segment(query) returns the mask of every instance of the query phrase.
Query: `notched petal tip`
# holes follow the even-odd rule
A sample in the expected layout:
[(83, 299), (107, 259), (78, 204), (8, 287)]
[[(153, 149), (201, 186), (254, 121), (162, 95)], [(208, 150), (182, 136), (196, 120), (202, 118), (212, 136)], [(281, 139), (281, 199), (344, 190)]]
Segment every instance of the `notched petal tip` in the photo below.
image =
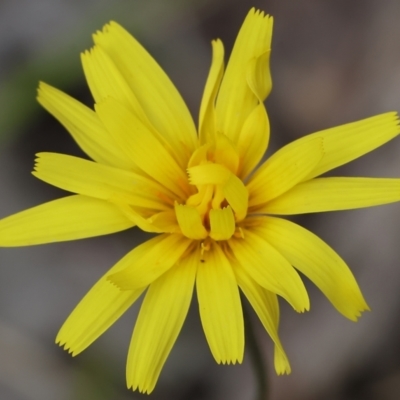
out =
[[(109, 22), (104, 25), (103, 26), (101, 30), (97, 30), (92, 36), (94, 40), (95, 38), (103, 34), (108, 34), (113, 27), (120, 26), (118, 23), (113, 20), (110, 20)], [(93, 41), (97, 42), (96, 41), (96, 40)]]
[(132, 289), (127, 281), (125, 271), (121, 271), (110, 275), (106, 277), (106, 280), (112, 284), (113, 286), (122, 291), (130, 290)]
[(68, 344), (68, 340), (62, 339), (62, 340), (57, 336), (55, 343), (59, 346), (65, 351), (66, 351), (73, 357), (77, 356), (80, 352), (74, 350), (73, 346), (69, 343)]
[(231, 365), (242, 364), (243, 359), (243, 355), (242, 357), (233, 359), (221, 359), (216, 362), (220, 365)]
[(366, 312), (371, 311), (370, 307), (365, 303), (365, 304), (356, 311), (355, 311), (353, 315), (346, 315), (347, 318), (354, 322), (358, 322), (358, 321), (362, 316), (364, 312)]

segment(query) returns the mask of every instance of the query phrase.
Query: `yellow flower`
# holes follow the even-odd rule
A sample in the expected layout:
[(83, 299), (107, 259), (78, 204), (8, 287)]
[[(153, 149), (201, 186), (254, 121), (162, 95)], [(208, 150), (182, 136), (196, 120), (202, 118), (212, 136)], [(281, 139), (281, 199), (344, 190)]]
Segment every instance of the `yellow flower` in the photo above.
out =
[(74, 355), (80, 353), (104, 332), (146, 291), (129, 348), (127, 367), (127, 387), (150, 393), (185, 320), (195, 285), (202, 324), (211, 351), (218, 364), (242, 362), (244, 347), (244, 329), (239, 287), (248, 299), (275, 344), (275, 366), (277, 374), (290, 373), (290, 366), (278, 336), (279, 310), (277, 295), (286, 299), (298, 313), (309, 309), (309, 298), (297, 270), (312, 280), (343, 315), (354, 321), (368, 307), (351, 272), (339, 255), (315, 235), (294, 223), (277, 216), (368, 207), (400, 200), (400, 179), (317, 177), (322, 174), (361, 156), (394, 138), (399, 132), (396, 113), (388, 113), (312, 134), (283, 147), (256, 169), (268, 146), (269, 123), (263, 102), (271, 90), (269, 63), (273, 19), (252, 8), (239, 33), (225, 71), (222, 41), (212, 42), (213, 57), (201, 104), (198, 131), (179, 93), (155, 61), (121, 26), (112, 22), (94, 36), (95, 47), (81, 55), (84, 71), (95, 102), (95, 112), (55, 88), (40, 83), (38, 101), (65, 126), (79, 145), (94, 161), (53, 153), (38, 153), (34, 174), (39, 179), (76, 194), (16, 214), (0, 221), (0, 246), (19, 246), (77, 239), (112, 233), (135, 226), (158, 235), (132, 250), (98, 281), (70, 315), (57, 336), (57, 342)]

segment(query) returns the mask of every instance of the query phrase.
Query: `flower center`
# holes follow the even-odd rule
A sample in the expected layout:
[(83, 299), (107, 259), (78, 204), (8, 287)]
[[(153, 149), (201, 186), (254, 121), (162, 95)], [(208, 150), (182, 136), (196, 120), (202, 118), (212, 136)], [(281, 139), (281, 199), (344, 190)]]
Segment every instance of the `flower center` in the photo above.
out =
[(182, 232), (186, 236), (193, 239), (204, 239), (208, 236), (215, 240), (229, 240), (234, 234), (237, 229), (236, 224), (246, 217), (248, 204), (248, 192), (242, 181), (236, 176), (239, 166), (239, 156), (234, 147), (225, 136), (221, 136), (212, 144), (207, 143), (196, 150), (189, 161), (188, 167), (189, 183), (197, 187), (197, 192), (189, 197), (183, 205), (175, 204), (176, 216)]

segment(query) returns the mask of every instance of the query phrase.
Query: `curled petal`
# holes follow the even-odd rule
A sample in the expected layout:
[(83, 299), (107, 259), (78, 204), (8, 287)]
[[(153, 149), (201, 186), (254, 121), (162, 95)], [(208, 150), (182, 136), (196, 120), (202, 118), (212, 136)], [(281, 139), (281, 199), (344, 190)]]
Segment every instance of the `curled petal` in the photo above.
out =
[[(235, 42), (221, 85), (216, 104), (217, 128), (219, 132), (226, 134), (236, 144), (243, 125), (249, 115), (259, 102), (258, 98), (250, 87), (247, 79), (247, 75), (249, 70), (249, 64), (253, 59), (261, 56), (268, 52), (271, 47), (272, 29), (272, 18), (253, 8), (248, 14), (240, 30)], [(264, 96), (268, 95), (267, 84), (261, 84), (262, 88), (258, 92)], [(265, 79), (269, 81), (268, 74), (264, 74), (261, 79)]]

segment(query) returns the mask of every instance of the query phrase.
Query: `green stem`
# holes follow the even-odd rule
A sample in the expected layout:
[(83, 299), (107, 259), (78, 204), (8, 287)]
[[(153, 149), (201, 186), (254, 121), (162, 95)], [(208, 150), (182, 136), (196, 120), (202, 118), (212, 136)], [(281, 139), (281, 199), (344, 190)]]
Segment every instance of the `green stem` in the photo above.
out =
[(258, 384), (258, 393), (256, 397), (257, 400), (269, 400), (269, 394), (267, 382), (268, 379), (266, 366), (263, 359), (260, 349), (258, 345), (257, 340), (254, 329), (247, 307), (243, 307), (245, 327), (246, 338), (246, 342), (248, 350), (249, 351)]

